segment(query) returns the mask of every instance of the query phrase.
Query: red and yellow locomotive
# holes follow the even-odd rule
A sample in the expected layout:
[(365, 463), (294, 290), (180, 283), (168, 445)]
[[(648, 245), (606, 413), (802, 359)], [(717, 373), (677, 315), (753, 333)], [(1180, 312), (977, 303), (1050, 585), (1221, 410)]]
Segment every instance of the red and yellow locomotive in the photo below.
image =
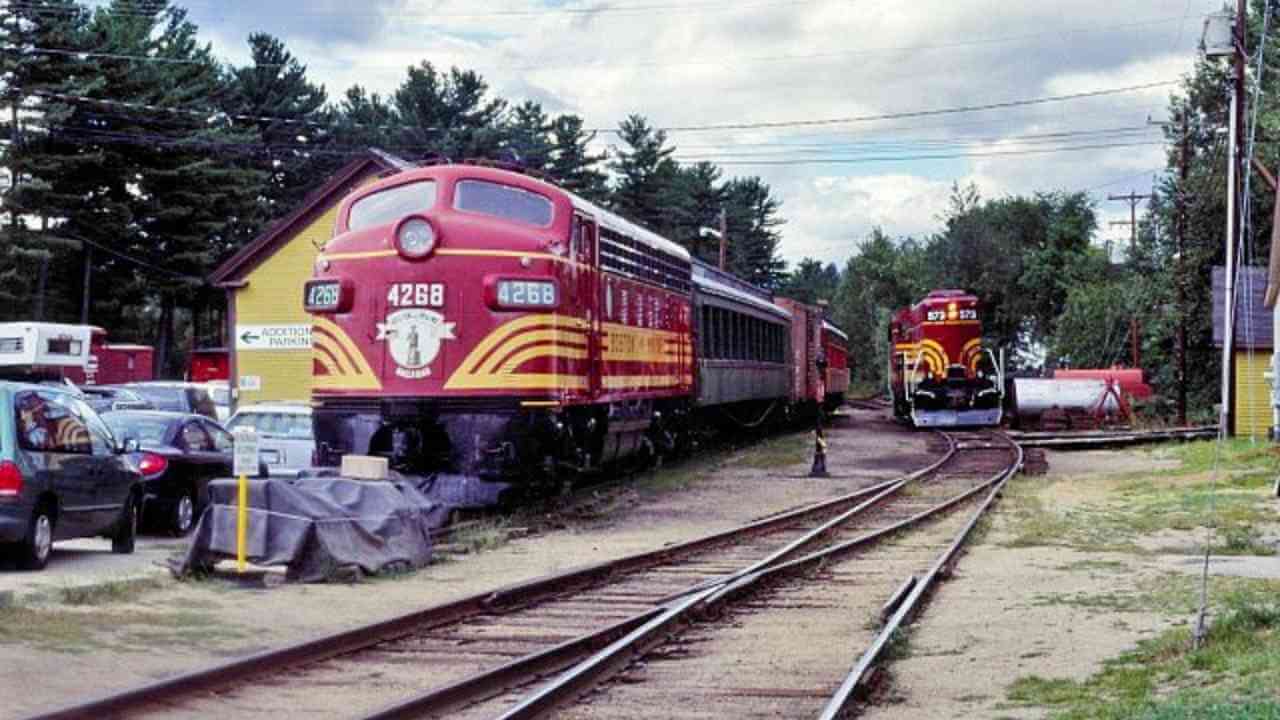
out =
[(938, 290), (930, 293), (921, 301), (895, 314), (889, 328), (890, 359), (889, 374), (895, 416), (918, 427), (951, 426), (990, 426), (1000, 424), (1002, 416), (1003, 383), (994, 357), (981, 343), (982, 330), (979, 301), (976, 297), (959, 290)]
[(792, 389), (788, 331), (793, 315), (764, 293), (693, 260), (684, 248), (552, 185), (516, 171), (467, 164), (444, 164), (406, 170), (357, 190), (340, 203), (334, 236), (320, 254), (303, 298), (313, 317), (314, 411), (318, 464), (334, 466), (345, 453), (383, 455), (399, 470), (414, 473), (450, 473), (487, 480), (536, 479), (586, 471), (627, 457), (672, 452), (688, 435), (693, 415), (712, 407), (750, 410), (819, 400)]

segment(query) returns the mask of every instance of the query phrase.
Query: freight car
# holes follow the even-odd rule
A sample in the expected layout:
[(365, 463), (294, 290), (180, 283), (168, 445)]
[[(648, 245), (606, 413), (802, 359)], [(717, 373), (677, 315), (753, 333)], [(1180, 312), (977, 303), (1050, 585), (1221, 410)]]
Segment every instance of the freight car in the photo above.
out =
[(991, 352), (981, 345), (982, 328), (978, 298), (959, 290), (935, 290), (917, 303), (894, 314), (889, 326), (889, 378), (895, 416), (918, 427), (955, 426), (991, 426), (1000, 424), (1002, 417), (1003, 383), (999, 366)]
[(590, 471), (620, 460), (668, 454), (688, 443), (694, 430), (712, 420), (749, 426), (821, 399), (817, 383), (794, 381), (812, 373), (810, 352), (795, 356), (791, 341), (814, 316), (787, 308), (764, 291), (690, 257), (684, 248), (555, 186), (519, 172), (470, 164), (438, 164), (400, 172), (354, 191), (339, 205), (334, 235), (316, 260), (314, 277), (304, 286), (304, 304), (313, 317), (313, 398), (318, 464), (333, 465), (348, 453), (385, 455), (393, 468), (412, 473), (449, 473), (483, 480), (540, 481)]

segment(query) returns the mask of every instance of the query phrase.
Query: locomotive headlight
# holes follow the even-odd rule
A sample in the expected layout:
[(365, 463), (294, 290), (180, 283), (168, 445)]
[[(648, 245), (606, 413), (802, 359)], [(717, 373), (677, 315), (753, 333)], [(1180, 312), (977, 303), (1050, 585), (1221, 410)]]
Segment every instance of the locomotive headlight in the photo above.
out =
[(421, 259), (427, 257), (435, 249), (437, 242), (437, 237), (435, 229), (429, 221), (421, 217), (412, 216), (402, 221), (396, 229), (395, 240), (398, 251), (403, 256), (409, 259)]

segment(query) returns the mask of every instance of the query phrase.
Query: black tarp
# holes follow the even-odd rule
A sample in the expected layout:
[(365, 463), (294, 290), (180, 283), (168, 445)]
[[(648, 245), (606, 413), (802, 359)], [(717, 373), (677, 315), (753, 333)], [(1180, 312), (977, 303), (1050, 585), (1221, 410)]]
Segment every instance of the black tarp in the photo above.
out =
[[(248, 560), (259, 565), (286, 565), (288, 579), (313, 582), (327, 580), (346, 568), (356, 567), (366, 574), (423, 567), (431, 558), (431, 530), (445, 524), (452, 507), (421, 492), (413, 481), (399, 477), (386, 481), (368, 481), (337, 477), (304, 477), (295, 479), (249, 479), (248, 495), (249, 519), (246, 540)], [(210, 504), (200, 518), (186, 554), (174, 569), (180, 574), (209, 569), (219, 560), (236, 557), (238, 483), (226, 478), (209, 484)]]

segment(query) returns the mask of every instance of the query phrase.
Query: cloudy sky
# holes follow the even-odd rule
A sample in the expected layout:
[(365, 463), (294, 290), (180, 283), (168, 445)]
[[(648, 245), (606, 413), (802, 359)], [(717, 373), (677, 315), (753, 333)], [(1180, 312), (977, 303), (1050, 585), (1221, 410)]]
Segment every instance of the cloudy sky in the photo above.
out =
[[(975, 182), (985, 198), (1060, 189), (1092, 191), (1104, 223), (1099, 240), (1127, 237), (1128, 229), (1108, 225), (1129, 215), (1126, 204), (1106, 201), (1106, 194), (1148, 190), (1164, 160), (1161, 132), (1147, 120), (1164, 120), (1171, 83), (1191, 71), (1205, 13), (1221, 6), (1216, 0), (741, 0), (297, 0), (181, 0), (224, 58), (244, 63), (246, 35), (260, 29), (283, 38), (334, 98), (354, 83), (386, 94), (403, 81), (406, 66), (423, 60), (477, 70), (503, 98), (539, 100), (549, 111), (578, 113), (590, 127), (608, 130), (630, 112), (667, 129), (681, 159), (717, 161), (730, 174), (761, 175), (783, 201), (785, 259), (794, 263), (806, 255), (842, 263), (875, 225), (894, 235), (923, 235), (936, 229), (953, 182)], [(1137, 87), (1143, 89), (1020, 105), (1025, 101)], [(1005, 107), (970, 112), (917, 113), (995, 104)], [(617, 138), (603, 131), (595, 141), (601, 149), (616, 145)]]

